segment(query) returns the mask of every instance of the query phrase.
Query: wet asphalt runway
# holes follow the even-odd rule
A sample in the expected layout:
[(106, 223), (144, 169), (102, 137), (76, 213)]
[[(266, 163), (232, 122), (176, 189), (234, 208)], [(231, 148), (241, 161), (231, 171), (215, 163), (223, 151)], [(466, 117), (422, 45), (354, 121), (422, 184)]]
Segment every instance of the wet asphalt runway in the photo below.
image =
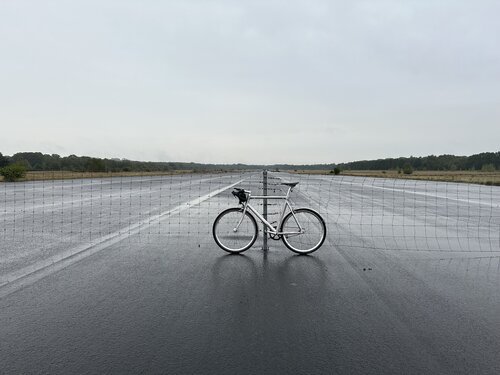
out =
[[(3, 230), (0, 256), (4, 295), (0, 299), (0, 373), (166, 373), (170, 374), (301, 373), (379, 373), (500, 374), (500, 275), (499, 216), (500, 188), (453, 184), (303, 176), (294, 197), (296, 205), (308, 205), (319, 210), (327, 220), (329, 237), (322, 249), (310, 256), (296, 256), (278, 242), (270, 241), (270, 251), (260, 251), (261, 240), (242, 256), (225, 255), (210, 238), (210, 226), (218, 211), (235, 204), (227, 190), (207, 199), (206, 195), (228, 186), (242, 178), (258, 194), (259, 176), (222, 175), (85, 181), (0, 185), (0, 221)], [(80, 249), (84, 255), (72, 262), (73, 253), (62, 268), (49, 264), (70, 249)], [(278, 189), (277, 180), (270, 179), (270, 189)], [(90, 243), (102, 247), (92, 254)]]

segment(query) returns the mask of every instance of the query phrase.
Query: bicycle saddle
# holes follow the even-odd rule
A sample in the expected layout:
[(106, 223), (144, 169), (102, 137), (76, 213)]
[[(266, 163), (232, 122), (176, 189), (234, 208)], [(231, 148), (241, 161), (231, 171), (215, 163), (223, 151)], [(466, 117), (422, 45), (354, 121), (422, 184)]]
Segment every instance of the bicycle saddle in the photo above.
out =
[(232, 192), (233, 195), (239, 199), (239, 204), (241, 204), (247, 201), (247, 196), (244, 190), (244, 189), (237, 188), (233, 188), (236, 190)]
[(300, 182), (283, 182), (280, 184), (288, 186), (293, 188), (294, 187)]

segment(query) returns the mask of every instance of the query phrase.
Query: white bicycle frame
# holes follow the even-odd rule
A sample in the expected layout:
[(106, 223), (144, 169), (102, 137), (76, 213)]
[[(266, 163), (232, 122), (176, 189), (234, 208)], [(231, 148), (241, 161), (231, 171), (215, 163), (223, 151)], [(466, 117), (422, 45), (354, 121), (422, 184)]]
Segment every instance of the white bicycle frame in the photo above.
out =
[[(239, 227), (242, 222), (246, 212), (249, 211), (253, 213), (267, 228), (266, 233), (270, 233), (276, 235), (298, 235), (304, 233), (304, 230), (298, 221), (293, 209), (293, 208), (289, 202), (289, 196), (292, 188), (291, 186), (285, 196), (251, 196), (251, 191), (244, 190), (245, 194), (247, 194), (247, 199), (243, 206), (243, 211), (242, 216), (233, 231), (237, 232)], [(254, 207), (249, 204), (250, 198), (259, 199), (268, 199), (275, 200), (284, 199), (285, 201), (283, 207), (281, 211), (279, 220), (275, 229)], [(282, 232), (278, 230), (281, 226), (284, 218), (288, 207), (300, 231), (286, 232)]]

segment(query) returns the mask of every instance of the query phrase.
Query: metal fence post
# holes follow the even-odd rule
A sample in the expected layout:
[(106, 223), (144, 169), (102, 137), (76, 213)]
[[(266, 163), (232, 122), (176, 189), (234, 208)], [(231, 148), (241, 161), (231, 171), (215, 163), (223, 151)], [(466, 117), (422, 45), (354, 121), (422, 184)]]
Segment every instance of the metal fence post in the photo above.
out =
[[(269, 250), (268, 243), (267, 233), (267, 229), (265, 225), (263, 223), (263, 241), (262, 250), (266, 251)], [(267, 197), (267, 174), (268, 174), (267, 170), (263, 170), (263, 195)], [(267, 208), (267, 199), (263, 199), (263, 218), (267, 220), (268, 211)]]

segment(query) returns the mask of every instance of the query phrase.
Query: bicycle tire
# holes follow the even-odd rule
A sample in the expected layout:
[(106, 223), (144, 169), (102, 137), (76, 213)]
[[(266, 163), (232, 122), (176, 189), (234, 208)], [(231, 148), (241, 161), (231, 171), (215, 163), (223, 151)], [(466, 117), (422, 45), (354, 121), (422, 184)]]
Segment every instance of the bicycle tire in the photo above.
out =
[[(240, 234), (236, 235), (233, 229), (236, 225), (241, 216), (243, 209), (234, 207), (236, 208), (230, 208), (221, 212), (214, 221), (212, 233), (215, 241), (220, 248), (230, 253), (236, 254), (248, 250), (255, 242), (258, 236), (258, 228), (256, 220), (249, 212), (245, 212), (245, 216), (239, 228)], [(231, 246), (230, 243), (232, 239), (234, 245), (238, 239), (244, 246)], [(228, 215), (236, 214), (233, 218)], [(222, 239), (223, 236), (227, 238)]]
[[(280, 230), (282, 232), (298, 230), (298, 228), (293, 215), (294, 213), (298, 218), (300, 225), (304, 227), (306, 233), (290, 235), (282, 235), (282, 240), (286, 247), (292, 251), (299, 254), (309, 254), (319, 249), (323, 244), (326, 238), (326, 225), (324, 220), (318, 212), (308, 208), (300, 208), (288, 213), (283, 220)], [(305, 239), (307, 234), (312, 233), (311, 228), (315, 229), (319, 235), (314, 237), (310, 236), (312, 245), (306, 248), (299, 248), (302, 242), (293, 240), (294, 238)], [(294, 223), (287, 225), (291, 217)]]

